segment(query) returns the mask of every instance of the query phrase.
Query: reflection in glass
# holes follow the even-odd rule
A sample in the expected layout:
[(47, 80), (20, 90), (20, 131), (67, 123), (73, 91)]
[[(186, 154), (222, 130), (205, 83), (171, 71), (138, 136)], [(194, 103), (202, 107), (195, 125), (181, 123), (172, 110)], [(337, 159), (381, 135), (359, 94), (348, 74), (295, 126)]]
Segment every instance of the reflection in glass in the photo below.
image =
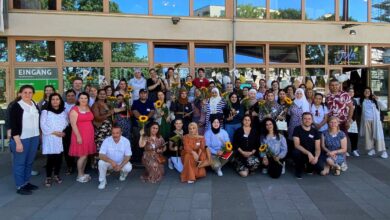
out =
[(19, 62), (42, 62), (55, 61), (55, 42), (53, 41), (41, 41), (17, 40), (16, 43), (16, 61)]
[(374, 47), (376, 48), (371, 48), (371, 63), (374, 64), (390, 64), (390, 47), (387, 48), (383, 47)]
[(301, 0), (270, 0), (270, 15), (272, 19), (294, 19), (298, 20), (301, 19)]
[(306, 77), (305, 82), (309, 81), (308, 80), (312, 81), (312, 82), (314, 86), (313, 88), (316, 92), (325, 93), (326, 85), (327, 84), (325, 81), (324, 77), (325, 73), (325, 69), (323, 68), (307, 68), (306, 71)]
[(3, 104), (7, 102), (6, 83), (7, 82), (6, 79), (6, 73), (5, 69), (0, 69), (0, 104)]
[(303, 77), (301, 78), (300, 68), (270, 68), (269, 71), (269, 81), (273, 81), (275, 80), (279, 81), (280, 85), (280, 88), (283, 89), (289, 85), (298, 84), (302, 83), (303, 79)]
[(148, 14), (148, 0), (110, 0), (109, 3), (109, 9), (110, 13), (116, 13), (135, 14)]
[(148, 62), (148, 52), (147, 43), (139, 43), (119, 42), (113, 42), (111, 43), (112, 57), (112, 62), (124, 62), (143, 63)]
[(8, 53), (7, 38), (0, 38), (0, 62), (7, 62), (8, 60)]
[(371, 8), (371, 21), (374, 22), (390, 22), (390, 2), (387, 0), (371, 0), (372, 3)]
[(64, 41), (64, 46), (65, 62), (102, 62), (103, 58), (103, 43), (101, 42), (91, 42), (71, 41), (66, 41), (65, 43)]
[(195, 63), (227, 63), (227, 50), (226, 46), (196, 46), (195, 49)]
[(306, 56), (305, 61), (307, 65), (324, 65), (325, 63), (325, 45), (306, 45)]
[(371, 78), (370, 83), (370, 88), (371, 86), (373, 92), (386, 107), (387, 110), (388, 108), (388, 104), (389, 86), (387, 82), (388, 82), (389, 78), (389, 69), (387, 68), (371, 68), (370, 71)]
[(273, 63), (299, 63), (300, 59), (299, 60), (300, 47), (298, 46), (270, 46), (270, 56), (269, 54), (270, 62)]
[(263, 46), (237, 46), (236, 49), (236, 63), (239, 64), (247, 64), (254, 63), (259, 64), (264, 63), (263, 54)]
[(258, 85), (260, 79), (265, 79), (266, 75), (266, 71), (265, 68), (237, 68), (238, 71), (240, 75), (245, 76), (246, 82), (256, 82)]
[[(111, 68), (111, 80), (115, 79), (119, 79), (118, 80), (125, 78), (123, 79), (129, 80), (134, 77), (134, 70), (139, 67), (129, 67), (121, 68), (123, 67), (118, 67), (116, 68)], [(143, 76), (147, 78), (149, 78), (149, 73), (148, 71), (149, 69), (145, 67), (141, 68), (140, 68)]]
[[(179, 74), (177, 75), (179, 75), (181, 80), (185, 79), (190, 73), (189, 68), (181, 67), (179, 69), (178, 67), (175, 71), (177, 70)], [(163, 70), (163, 72), (166, 77), (167, 72), (169, 67), (163, 67), (162, 72)]]
[(153, 0), (153, 15), (160, 15), (179, 16), (189, 16), (189, 0)]
[(354, 46), (334, 45), (329, 45), (328, 48), (328, 63), (331, 65), (364, 65), (366, 64), (365, 53), (366, 49), (365, 46)]
[[(230, 76), (229, 72), (229, 68), (212, 68), (208, 67), (210, 68), (204, 68), (205, 70), (205, 77), (210, 79), (211, 78), (220, 78), (217, 76)], [(195, 72), (197, 72), (198, 68), (195, 68)]]
[(154, 48), (154, 62), (157, 63), (188, 63), (188, 50), (187, 45), (155, 45)]
[(194, 16), (203, 17), (225, 17), (226, 12), (225, 11), (225, 0), (193, 0), (194, 2)]
[(237, 0), (237, 17), (242, 18), (254, 18), (265, 19), (266, 17), (266, 0)]
[(324, 0), (320, 1), (316, 0), (306, 0), (305, 3), (305, 16), (307, 20), (315, 20), (334, 21), (335, 19), (335, 0)]
[(56, 0), (13, 0), (13, 8), (16, 9), (23, 9), (42, 10), (56, 10)]
[(65, 67), (63, 70), (64, 87), (64, 91), (65, 91), (72, 88), (72, 83), (74, 78), (77, 77), (82, 77), (84, 73), (88, 73), (86, 77), (90, 76), (94, 78), (92, 80), (88, 80), (84, 79), (83, 82), (83, 87), (87, 84), (89, 84), (93, 86), (99, 86), (102, 82), (103, 81), (99, 80), (100, 76), (104, 76), (104, 68), (100, 67)]
[[(368, 18), (368, 1), (366, 0), (340, 0), (339, 3), (339, 8), (340, 20), (343, 21), (366, 22), (367, 22)], [(344, 10), (345, 6), (346, 5), (349, 7), (345, 7), (349, 10)]]
[(103, 0), (62, 0), (62, 10), (69, 11), (83, 11), (98, 12), (102, 12), (103, 10)]

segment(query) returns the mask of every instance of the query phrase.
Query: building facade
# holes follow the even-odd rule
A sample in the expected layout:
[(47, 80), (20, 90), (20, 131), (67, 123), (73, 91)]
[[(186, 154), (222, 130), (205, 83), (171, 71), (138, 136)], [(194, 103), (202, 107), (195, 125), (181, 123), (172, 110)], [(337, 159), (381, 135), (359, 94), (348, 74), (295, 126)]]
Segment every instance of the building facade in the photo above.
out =
[(148, 69), (160, 64), (165, 68), (181, 63), (179, 70), (181, 77), (195, 73), (197, 68), (204, 67), (209, 77), (220, 74), (239, 77), (232, 71), (235, 67), (239, 74), (246, 77), (246, 81), (257, 81), (261, 78), (280, 81), (282, 87), (311, 80), (315, 89), (322, 92), (327, 90), (327, 82), (331, 76), (345, 81), (345, 85), (360, 89), (364, 86), (371, 86), (376, 94), (387, 104), (389, 91), (390, 53), (390, 0), (384, 0), (183, 0), (9, 0), (7, 8), (9, 25), (1, 35), (0, 44), (0, 101), (6, 103), (13, 99), (19, 86), (25, 83), (33, 83), (40, 91), (46, 83), (54, 84), (60, 91), (69, 88), (72, 77), (78, 75), (86, 78), (85, 83), (98, 84), (104, 79), (110, 81), (132, 77), (133, 69), (138, 66), (146, 75)]

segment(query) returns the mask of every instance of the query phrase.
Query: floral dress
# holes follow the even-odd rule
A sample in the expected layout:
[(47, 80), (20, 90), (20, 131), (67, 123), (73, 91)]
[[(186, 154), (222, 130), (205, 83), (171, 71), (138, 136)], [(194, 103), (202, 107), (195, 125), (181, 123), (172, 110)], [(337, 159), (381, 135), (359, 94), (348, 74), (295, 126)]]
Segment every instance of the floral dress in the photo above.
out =
[[(325, 130), (323, 134), (325, 142), (325, 145), (328, 150), (333, 151), (341, 149), (341, 140), (346, 137), (345, 133), (342, 131), (340, 131), (335, 135), (334, 136), (330, 134), (328, 130)], [(345, 157), (343, 153), (340, 153), (339, 155), (338, 153), (335, 159), (332, 158), (336, 164), (340, 165), (345, 161)]]
[(301, 125), (302, 120), (302, 116), (303, 112), (302, 108), (298, 107), (298, 106), (294, 104), (289, 108), (288, 113), (289, 116), (290, 114), (290, 117), (288, 129), (288, 138), (289, 140), (293, 140), (293, 134), (294, 128), (300, 125)]
[[(115, 124), (116, 124), (120, 127), (121, 127), (122, 132), (122, 136), (126, 137), (129, 141), (130, 140), (131, 128), (131, 124), (130, 115), (126, 110), (115, 114)], [(124, 103), (120, 103), (115, 107), (120, 108), (124, 106)]]
[(165, 142), (163, 138), (162, 137), (155, 139), (148, 137), (147, 136), (146, 140), (146, 144), (144, 148), (144, 154), (143, 152), (142, 162), (145, 167), (145, 171), (143, 175), (141, 176), (141, 180), (145, 182), (156, 183), (162, 180), (164, 173), (164, 164), (160, 164), (158, 161), (158, 157), (162, 155), (162, 153), (157, 153), (157, 150), (162, 150), (164, 148)]

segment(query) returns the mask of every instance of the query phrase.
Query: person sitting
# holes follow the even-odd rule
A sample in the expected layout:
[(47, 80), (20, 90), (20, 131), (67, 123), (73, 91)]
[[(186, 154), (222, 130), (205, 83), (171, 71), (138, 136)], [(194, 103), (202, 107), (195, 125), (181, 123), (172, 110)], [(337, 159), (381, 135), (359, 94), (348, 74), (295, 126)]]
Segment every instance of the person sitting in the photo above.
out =
[(125, 181), (128, 174), (132, 170), (132, 166), (129, 161), (131, 157), (132, 153), (130, 145), (130, 141), (126, 138), (122, 136), (122, 132), (121, 127), (115, 125), (112, 129), (112, 136), (107, 137), (103, 142), (100, 149), (99, 154), (98, 170), (99, 170), (99, 183), (98, 189), (104, 189), (107, 183), (106, 176), (107, 170), (112, 170), (120, 172), (119, 181)]
[(307, 173), (312, 173), (314, 168), (319, 174), (323, 169), (323, 165), (319, 158), (321, 153), (320, 140), (320, 133), (316, 128), (312, 127), (313, 121), (313, 116), (308, 112), (304, 112), (302, 115), (302, 124), (294, 128), (293, 136), (294, 144), (295, 148), (292, 153), (292, 156), (295, 163), (295, 175), (298, 179), (302, 179), (302, 173), (306, 164), (307, 170), (306, 168)]
[(216, 172), (218, 176), (223, 176), (222, 167), (229, 161), (227, 160), (222, 158), (223, 152), (224, 154), (223, 148), (227, 142), (230, 142), (228, 134), (224, 129), (221, 129), (221, 125), (220, 121), (218, 117), (212, 116), (210, 121), (211, 123), (211, 129), (210, 129), (205, 133), (205, 137), (206, 145), (210, 151), (212, 163), (211, 164), (212, 169)]
[(330, 128), (322, 133), (321, 144), (323, 152), (326, 156), (326, 163), (324, 169), (321, 174), (326, 176), (329, 172), (331, 167), (334, 171), (334, 175), (339, 176), (341, 172), (341, 165), (345, 160), (346, 153), (347, 149), (347, 138), (344, 132), (340, 130), (339, 125), (339, 120), (336, 116), (331, 116), (328, 121), (328, 127)]

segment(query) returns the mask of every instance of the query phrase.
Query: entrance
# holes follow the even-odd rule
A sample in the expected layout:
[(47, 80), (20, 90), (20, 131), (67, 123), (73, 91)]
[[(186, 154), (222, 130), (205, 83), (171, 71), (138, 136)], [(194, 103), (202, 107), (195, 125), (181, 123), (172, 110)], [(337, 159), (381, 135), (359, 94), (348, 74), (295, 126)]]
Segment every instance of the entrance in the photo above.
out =
[(342, 71), (346, 76), (350, 75), (350, 78), (343, 82), (343, 90), (347, 92), (349, 88), (353, 88), (355, 91), (355, 97), (361, 97), (364, 91), (364, 87), (368, 86), (368, 81), (369, 77), (368, 76), (368, 72), (369, 72), (367, 68), (343, 68)]

